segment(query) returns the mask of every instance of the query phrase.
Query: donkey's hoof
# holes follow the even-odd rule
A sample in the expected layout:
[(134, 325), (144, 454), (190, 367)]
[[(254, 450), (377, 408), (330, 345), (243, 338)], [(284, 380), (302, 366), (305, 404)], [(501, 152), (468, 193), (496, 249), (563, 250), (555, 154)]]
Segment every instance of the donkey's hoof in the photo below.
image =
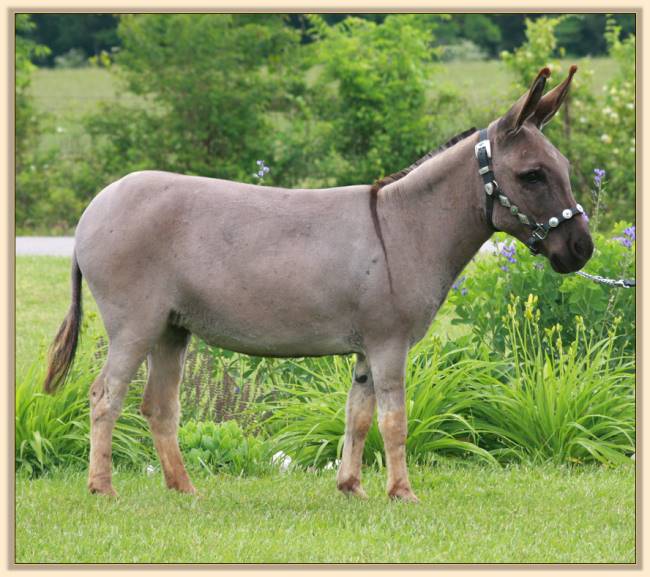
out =
[(417, 496), (413, 492), (410, 487), (397, 487), (389, 490), (388, 494), (391, 499), (394, 500), (411, 503), (418, 503), (420, 502)]
[(111, 497), (117, 497), (118, 495), (110, 483), (93, 481), (89, 481), (88, 488), (91, 494), (105, 495)]
[(363, 500), (367, 500), (368, 496), (362, 488), (359, 480), (355, 478), (350, 479), (345, 481), (337, 481), (337, 487), (341, 492), (347, 496), (353, 496)]
[(167, 483), (168, 490), (169, 489), (177, 491), (181, 493), (192, 494), (198, 494), (195, 488), (189, 479), (187, 480), (177, 480)]

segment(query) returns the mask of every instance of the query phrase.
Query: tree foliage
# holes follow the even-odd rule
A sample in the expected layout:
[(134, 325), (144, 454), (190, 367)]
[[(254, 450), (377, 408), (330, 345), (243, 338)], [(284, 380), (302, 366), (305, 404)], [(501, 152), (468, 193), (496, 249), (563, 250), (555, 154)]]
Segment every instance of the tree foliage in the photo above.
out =
[[(180, 172), (233, 179), (245, 179), (257, 160), (268, 153), (270, 135), (269, 112), (281, 105), (295, 77), (291, 70), (292, 51), (297, 46), (298, 33), (284, 25), (282, 16), (179, 14), (123, 15), (118, 31), (123, 46), (115, 61), (128, 90), (141, 97), (146, 106), (126, 108), (122, 104), (106, 107), (100, 116), (91, 121), (91, 131), (115, 134), (115, 141), (102, 143), (102, 152), (108, 159), (119, 156), (127, 161), (121, 167), (160, 168)], [(120, 118), (129, 118), (128, 124)]]

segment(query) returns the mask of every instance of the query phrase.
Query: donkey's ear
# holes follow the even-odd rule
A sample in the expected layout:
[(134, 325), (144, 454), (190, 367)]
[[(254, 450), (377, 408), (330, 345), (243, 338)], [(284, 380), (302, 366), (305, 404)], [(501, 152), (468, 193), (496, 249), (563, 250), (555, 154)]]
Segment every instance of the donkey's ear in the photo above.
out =
[(546, 94), (540, 101), (531, 120), (541, 129), (547, 123), (551, 120), (563, 102), (568, 93), (572, 79), (577, 69), (577, 65), (571, 65), (568, 77), (560, 84)]
[(528, 92), (521, 96), (511, 108), (499, 121), (498, 126), (499, 130), (506, 134), (511, 135), (517, 133), (526, 120), (534, 114), (542, 96), (546, 81), (550, 75), (550, 71), (548, 67), (544, 67), (538, 74), (531, 86)]

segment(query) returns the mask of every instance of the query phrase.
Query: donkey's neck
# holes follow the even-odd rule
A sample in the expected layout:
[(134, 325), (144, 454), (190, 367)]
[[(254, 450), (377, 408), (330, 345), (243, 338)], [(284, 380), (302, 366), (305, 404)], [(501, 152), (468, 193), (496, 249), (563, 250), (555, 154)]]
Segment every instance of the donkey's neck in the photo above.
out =
[(383, 188), (379, 194), (378, 210), (387, 250), (387, 261), (394, 283), (394, 292), (398, 301), (404, 294), (410, 300), (422, 300), (422, 306), (438, 309), (455, 278), (493, 232), (485, 220), (484, 195), (474, 153), (474, 145), (479, 137), (473, 135), (427, 161), (399, 180)]

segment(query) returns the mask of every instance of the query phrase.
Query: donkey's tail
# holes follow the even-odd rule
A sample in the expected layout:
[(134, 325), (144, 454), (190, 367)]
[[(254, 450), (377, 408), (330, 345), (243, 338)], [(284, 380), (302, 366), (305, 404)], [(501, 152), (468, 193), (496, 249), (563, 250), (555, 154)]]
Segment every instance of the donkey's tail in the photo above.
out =
[(65, 382), (74, 358), (78, 342), (80, 325), (82, 314), (82, 274), (77, 262), (76, 256), (73, 252), (71, 277), (72, 293), (72, 301), (67, 314), (61, 325), (55, 338), (50, 347), (48, 362), (48, 369), (44, 384), (45, 393), (54, 394)]

